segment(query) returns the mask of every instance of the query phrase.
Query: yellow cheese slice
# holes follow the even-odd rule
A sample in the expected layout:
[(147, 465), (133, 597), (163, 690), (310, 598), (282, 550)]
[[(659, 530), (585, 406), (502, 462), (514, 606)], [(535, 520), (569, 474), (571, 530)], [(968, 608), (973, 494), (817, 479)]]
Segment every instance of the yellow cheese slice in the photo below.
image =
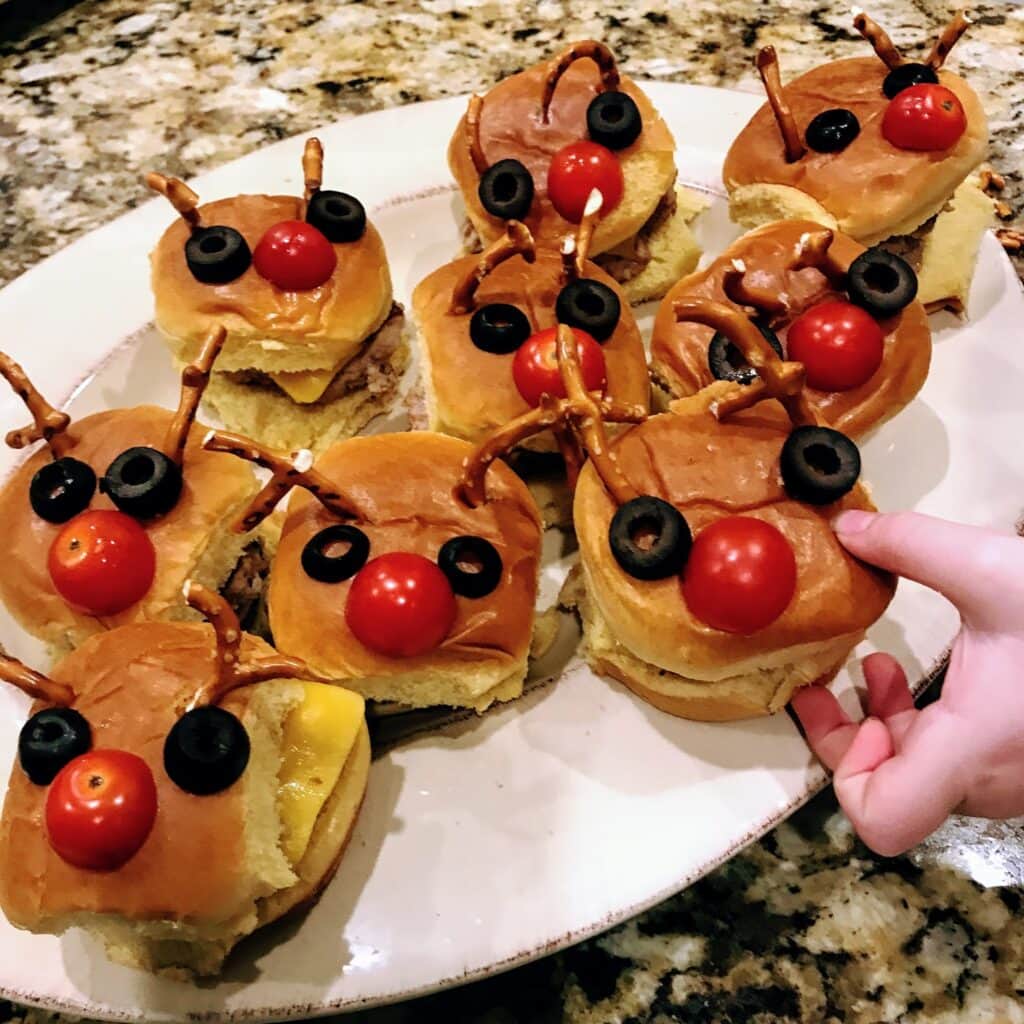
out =
[(273, 373), (269, 374), (272, 380), (296, 402), (300, 404), (310, 404), (317, 401), (322, 396), (337, 373), (337, 368), (331, 369)]
[(284, 725), (282, 764), (279, 781), (279, 811), (282, 823), (281, 848), (294, 866), (305, 854), (314, 827), (324, 804), (335, 788), (344, 765), (355, 742), (364, 719), (364, 698), (350, 691), (326, 684), (304, 683), (305, 697), (290, 713)]

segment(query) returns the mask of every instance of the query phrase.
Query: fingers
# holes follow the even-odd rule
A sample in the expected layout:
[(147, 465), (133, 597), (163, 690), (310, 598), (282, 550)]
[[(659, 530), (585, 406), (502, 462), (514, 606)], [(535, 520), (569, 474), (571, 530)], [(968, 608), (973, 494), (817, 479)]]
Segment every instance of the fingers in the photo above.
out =
[(832, 523), (839, 539), (851, 553), (869, 563), (920, 583), (941, 593), (957, 607), (966, 625), (985, 630), (1016, 630), (1024, 617), (1024, 539), (913, 513), (878, 514), (855, 510), (843, 513)]
[(859, 726), (850, 720), (834, 695), (824, 686), (812, 686), (798, 690), (791, 699), (791, 706), (799, 719), (808, 744), (813, 752), (829, 770), (834, 771), (856, 736)]
[(906, 675), (899, 663), (891, 655), (883, 653), (873, 653), (862, 660), (862, 668), (868, 692), (868, 713), (884, 721), (905, 711), (912, 711), (914, 706)]

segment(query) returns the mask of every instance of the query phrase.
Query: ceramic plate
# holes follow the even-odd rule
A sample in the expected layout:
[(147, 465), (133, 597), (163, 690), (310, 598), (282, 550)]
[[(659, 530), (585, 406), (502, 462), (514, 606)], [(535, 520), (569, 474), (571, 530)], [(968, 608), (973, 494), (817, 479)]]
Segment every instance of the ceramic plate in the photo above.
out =
[[(556, 680), (509, 707), (414, 737), (376, 757), (366, 802), (340, 872), (312, 912), (271, 928), (240, 947), (220, 981), (193, 987), (110, 965), (97, 942), (77, 930), (59, 938), (17, 932), (0, 918), (0, 992), (6, 998), (108, 1019), (284, 1019), (393, 1001), (511, 967), (597, 933), (681, 889), (788, 815), (825, 782), (788, 716), (723, 726), (688, 723), (662, 714), (571, 661)], [(864, 445), (866, 473), (881, 508), (913, 508), (973, 523), (1012, 527), (1024, 492), (1024, 446), (1008, 442), (1017, 437), (1024, 350), (1015, 342), (1024, 313), (1019, 284), (993, 237), (985, 241), (966, 325), (937, 316), (933, 370), (921, 397)], [(147, 253), (171, 218), (165, 202), (156, 200), (69, 246), (0, 292), (2, 343), (44, 388), (79, 413), (121, 404), (174, 403), (178, 384), (152, 328)], [(461, 209), (445, 164), (445, 146), (466, 101), (455, 99), (372, 114), (324, 128), (328, 183), (362, 197), (386, 241), (399, 300), (407, 301), (417, 280), (458, 252)], [(648, 90), (678, 139), (681, 178), (716, 198), (698, 226), (704, 247), (714, 254), (737, 234), (728, 222), (717, 172), (729, 143), (761, 100), (757, 96), (659, 83)], [(939, 661), (956, 630), (956, 615), (940, 598), (904, 583), (886, 617), (872, 630), (864, 649), (890, 650), (923, 679)], [(301, 192), (300, 138), (271, 146), (192, 182), (205, 200), (243, 192)], [(0, 688), (0, 765), (11, 763), (27, 702), (9, 688)], [(3, 617), (0, 640), (12, 653), (39, 664), (39, 648)], [(0, 388), (0, 423), (5, 431), (26, 419), (15, 396)], [(564, 567), (553, 536), (545, 589), (550, 595)], [(16, 456), (4, 448), (0, 468), (10, 470)]]

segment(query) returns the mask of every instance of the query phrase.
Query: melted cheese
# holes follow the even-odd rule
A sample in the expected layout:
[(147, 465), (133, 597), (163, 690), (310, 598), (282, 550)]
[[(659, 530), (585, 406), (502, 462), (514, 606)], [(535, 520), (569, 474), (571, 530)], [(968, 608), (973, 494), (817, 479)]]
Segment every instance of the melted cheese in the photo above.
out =
[(282, 823), (281, 846), (292, 865), (297, 865), (306, 852), (314, 826), (325, 803), (336, 787), (343, 767), (356, 740), (364, 718), (364, 699), (353, 692), (327, 684), (305, 683), (305, 698), (290, 714), (284, 725), (283, 746), (278, 805)]
[(336, 366), (334, 369), (272, 373), (268, 375), (295, 402), (301, 404), (310, 404), (316, 402), (324, 393), (339, 370)]

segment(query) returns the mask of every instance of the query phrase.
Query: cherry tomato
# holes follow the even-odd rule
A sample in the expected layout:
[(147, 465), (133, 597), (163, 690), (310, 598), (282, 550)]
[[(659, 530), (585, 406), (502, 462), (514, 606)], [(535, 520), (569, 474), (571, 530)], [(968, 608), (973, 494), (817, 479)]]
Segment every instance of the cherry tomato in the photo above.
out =
[(369, 561), (354, 578), (347, 598), (345, 611), (346, 623), (359, 641), (366, 647), (380, 654), (398, 658), (418, 656), (434, 650), (448, 635), (456, 617), (456, 601), (449, 581), (436, 563), (418, 554), (397, 552), (382, 555)]
[(885, 335), (878, 323), (863, 309), (848, 302), (836, 300), (822, 303), (806, 311), (790, 325), (787, 340), (787, 357), (804, 364), (808, 386), (823, 391), (846, 391), (860, 386), (869, 380), (879, 367), (883, 359)]
[(595, 187), (600, 191), (604, 200), (602, 211), (604, 216), (617, 206), (622, 197), (624, 185), (621, 165), (612, 151), (592, 141), (583, 140), (565, 146), (555, 154), (549, 166), (547, 181), (548, 195), (556, 211), (567, 221), (578, 224), (582, 218), (587, 200)]
[(48, 567), (52, 583), (59, 594), (69, 605), (84, 613), (97, 616), (113, 615), (126, 609), (138, 601), (149, 591), (155, 575), (156, 552), (146, 531), (136, 520), (117, 510), (88, 510), (71, 519), (56, 536), (49, 551)]
[(337, 255), (331, 243), (317, 228), (303, 221), (291, 220), (278, 223), (266, 231), (253, 253), (253, 262), (260, 275), (284, 291), (304, 291), (318, 287), (330, 278), (337, 266)]
[(781, 615), (792, 599), (796, 586), (796, 561), (790, 544), (779, 530), (763, 520), (745, 516), (729, 516), (713, 522), (699, 533), (694, 541), (682, 578), (683, 596), (691, 613), (709, 626), (727, 632), (748, 635), (766, 627)]
[[(512, 372), (515, 385), (523, 399), (532, 407), (536, 407), (545, 393), (558, 398), (566, 398), (566, 391), (559, 371), (557, 357), (557, 326), (536, 332), (518, 348), (513, 359)], [(588, 391), (604, 391), (607, 382), (605, 358), (600, 346), (589, 333), (577, 328), (571, 328), (576, 338), (583, 379)]]
[(966, 129), (966, 117), (963, 106), (954, 92), (944, 86), (936, 84), (918, 84), (899, 92), (890, 102), (883, 117), (882, 133), (889, 142), (901, 149), (919, 151), (934, 151), (947, 149), (955, 145)]
[(156, 819), (158, 799), (153, 775), (146, 762), (134, 754), (112, 749), (95, 749), (74, 759), (63, 768), (51, 784), (46, 801), (46, 824), (50, 845), (63, 860), (78, 868), (103, 871), (115, 870), (129, 861), (146, 842)]

